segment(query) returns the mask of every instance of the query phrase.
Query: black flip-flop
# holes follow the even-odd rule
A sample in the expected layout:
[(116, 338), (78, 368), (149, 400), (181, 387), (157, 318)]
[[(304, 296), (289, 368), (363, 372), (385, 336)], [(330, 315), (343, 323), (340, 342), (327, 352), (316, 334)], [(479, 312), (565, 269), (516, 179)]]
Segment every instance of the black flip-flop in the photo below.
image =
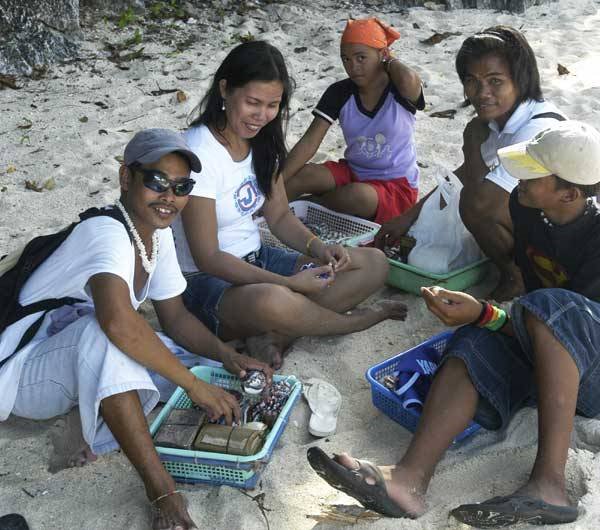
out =
[(13, 513), (0, 517), (0, 530), (29, 530), (29, 527), (24, 517), (18, 514)]
[[(370, 462), (356, 459), (359, 466), (358, 469), (352, 470), (343, 466), (330, 457), (318, 447), (310, 447), (307, 452), (307, 456), (309, 463), (319, 476), (335, 488), (358, 500), (365, 508), (389, 517), (400, 518), (413, 518), (410, 514), (400, 508), (387, 494), (384, 478), (379, 469)], [(365, 478), (371, 478), (375, 479), (375, 484), (368, 484)]]
[(537, 525), (570, 523), (577, 519), (578, 511), (577, 507), (553, 505), (529, 496), (518, 494), (493, 498), (478, 504), (466, 504), (453, 509), (450, 514), (463, 523), (479, 528), (492, 528), (505, 527), (520, 523), (527, 523)]

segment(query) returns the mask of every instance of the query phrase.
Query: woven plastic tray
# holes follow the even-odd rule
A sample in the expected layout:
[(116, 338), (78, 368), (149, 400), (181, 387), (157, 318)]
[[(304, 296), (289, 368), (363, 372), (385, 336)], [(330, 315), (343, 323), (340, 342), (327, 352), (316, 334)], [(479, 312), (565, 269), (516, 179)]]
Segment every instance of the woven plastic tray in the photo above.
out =
[[(275, 376), (274, 381), (287, 380), (292, 386), (292, 391), (281, 412), (266, 438), (263, 447), (258, 453), (248, 456), (241, 456), (210, 452), (176, 449), (157, 446), (156, 449), (164, 466), (177, 482), (192, 483), (202, 483), (216, 485), (226, 485), (246, 489), (254, 488), (264, 467), (270, 459), (273, 451), (288, 422), (291, 411), (300, 396), (302, 386), (299, 380), (293, 376)], [(239, 378), (218, 367), (199, 366), (190, 369), (196, 376), (209, 383), (228, 389), (240, 390), (241, 386)], [(151, 425), (150, 432), (153, 436), (173, 408), (191, 408), (193, 404), (183, 389), (178, 387)]]
[[(317, 204), (303, 200), (294, 201), (289, 204), (292, 213), (304, 223), (314, 224), (323, 223), (333, 230), (342, 234), (343, 241), (340, 243), (346, 246), (356, 246), (361, 242), (365, 240), (371, 240), (380, 228), (379, 224), (357, 217), (336, 212)], [(262, 217), (254, 219), (259, 228), (263, 244), (284, 248), (288, 248), (272, 234), (265, 219)]]
[[(399, 363), (400, 358), (406, 356), (415, 357), (423, 350), (432, 348), (437, 352), (439, 360), (453, 332), (449, 331), (433, 337), (418, 345), (387, 360), (370, 367), (364, 375), (371, 386), (373, 404), (386, 415), (412, 432), (416, 430), (420, 415), (413, 410), (404, 408), (400, 397), (380, 383), (384, 376), (393, 374)], [(454, 443), (461, 441), (478, 431), (482, 427), (474, 421), (465, 430), (455, 438)]]

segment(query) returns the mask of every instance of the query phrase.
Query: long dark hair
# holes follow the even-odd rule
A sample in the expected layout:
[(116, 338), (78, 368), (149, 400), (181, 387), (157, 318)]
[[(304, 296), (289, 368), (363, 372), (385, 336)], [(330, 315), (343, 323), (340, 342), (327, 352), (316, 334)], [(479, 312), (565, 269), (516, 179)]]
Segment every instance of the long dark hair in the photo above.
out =
[(456, 57), (456, 69), (461, 81), (464, 85), (469, 65), (473, 60), (477, 60), (489, 54), (495, 54), (502, 58), (508, 63), (511, 73), (511, 77), (518, 89), (519, 94), (517, 100), (517, 105), (529, 99), (540, 101), (543, 100), (539, 73), (535, 56), (533, 51), (522, 33), (512, 27), (499, 25), (486, 29), (466, 39), (463, 43)]
[(256, 136), (249, 140), (252, 151), (253, 165), (259, 187), (266, 197), (270, 197), (273, 176), (279, 174), (284, 166), (287, 154), (284, 129), (289, 117), (289, 104), (295, 81), (288, 74), (284, 59), (279, 50), (265, 41), (249, 41), (241, 44), (231, 50), (214, 75), (211, 86), (200, 103), (192, 112), (191, 116), (197, 116), (188, 123), (191, 127), (203, 124), (212, 127), (218, 131), (223, 131), (227, 125), (225, 113), (222, 109), (223, 101), (220, 91), (219, 82), (225, 78), (228, 91), (241, 87), (252, 81), (280, 81), (284, 87), (278, 113), (275, 118), (261, 129)]

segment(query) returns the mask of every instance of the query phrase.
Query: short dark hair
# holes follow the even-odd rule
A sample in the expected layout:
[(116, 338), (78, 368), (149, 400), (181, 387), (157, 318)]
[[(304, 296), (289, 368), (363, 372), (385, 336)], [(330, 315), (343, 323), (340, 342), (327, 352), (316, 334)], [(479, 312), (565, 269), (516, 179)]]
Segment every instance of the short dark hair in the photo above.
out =
[(583, 196), (586, 198), (594, 197), (600, 194), (600, 182), (590, 185), (584, 185), (572, 183), (561, 178), (555, 175), (555, 189), (567, 189), (573, 187), (579, 189)]
[(466, 39), (459, 50), (456, 59), (456, 70), (461, 81), (464, 85), (470, 63), (490, 54), (496, 55), (502, 58), (508, 63), (513, 81), (519, 92), (517, 101), (518, 105), (528, 99), (543, 101), (540, 77), (534, 52), (522, 33), (512, 27), (499, 25), (486, 29)]
[(251, 41), (240, 44), (230, 51), (215, 73), (210, 87), (200, 103), (192, 112), (191, 116), (197, 115), (189, 122), (190, 127), (202, 124), (213, 127), (217, 130), (224, 130), (226, 126), (226, 115), (222, 109), (223, 99), (220, 92), (219, 83), (222, 79), (226, 80), (228, 90), (241, 87), (252, 81), (280, 81), (284, 87), (278, 113), (275, 118), (263, 127), (256, 136), (249, 140), (252, 151), (253, 166), (260, 189), (268, 199), (271, 192), (272, 177), (282, 170), (287, 156), (284, 129), (289, 117), (289, 105), (295, 82), (288, 73), (283, 56), (277, 48), (265, 41)]

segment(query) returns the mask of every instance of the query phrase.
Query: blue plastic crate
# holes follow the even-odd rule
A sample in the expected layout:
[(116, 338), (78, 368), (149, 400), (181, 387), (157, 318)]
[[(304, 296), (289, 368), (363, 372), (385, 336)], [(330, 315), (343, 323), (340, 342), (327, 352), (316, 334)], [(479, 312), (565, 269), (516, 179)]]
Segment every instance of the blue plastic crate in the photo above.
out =
[[(177, 482), (188, 483), (199, 483), (215, 485), (226, 485), (246, 489), (254, 489), (262, 471), (270, 459), (273, 451), (288, 422), (291, 411), (299, 398), (302, 386), (299, 380), (293, 376), (282, 376), (274, 375), (273, 381), (287, 380), (292, 386), (292, 391), (277, 419), (266, 438), (262, 449), (254, 455), (242, 456), (211, 452), (176, 449), (157, 446), (156, 449), (165, 468)], [(241, 390), (241, 383), (239, 378), (218, 367), (200, 366), (190, 369), (196, 376), (209, 383), (228, 389)], [(178, 388), (149, 427), (152, 437), (173, 408), (191, 408), (193, 403), (182, 388)]]
[[(412, 432), (416, 430), (420, 414), (410, 409), (405, 409), (402, 405), (402, 399), (380, 382), (387, 375), (391, 375), (397, 368), (400, 358), (405, 356), (414, 357), (427, 348), (432, 348), (438, 353), (438, 361), (454, 331), (448, 331), (435, 336), (420, 344), (387, 360), (370, 367), (365, 375), (371, 386), (373, 405), (391, 418)], [(481, 428), (479, 424), (473, 422), (459, 435), (455, 438), (454, 442), (460, 442)]]

